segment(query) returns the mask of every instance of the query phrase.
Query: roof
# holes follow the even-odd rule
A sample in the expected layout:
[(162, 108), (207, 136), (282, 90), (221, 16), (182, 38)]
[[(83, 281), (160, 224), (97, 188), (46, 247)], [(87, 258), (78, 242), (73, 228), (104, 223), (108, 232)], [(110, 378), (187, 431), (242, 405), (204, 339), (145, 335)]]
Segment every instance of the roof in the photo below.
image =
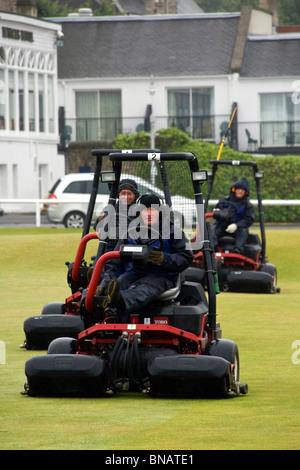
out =
[(58, 48), (58, 79), (71, 79), (111, 77), (121, 77), (178, 76), (221, 75), (230, 73), (231, 58), (238, 26), (240, 14), (202, 14), (180, 15), (171, 15), (95, 17), (83, 18), (55, 18), (61, 24), (64, 35), (64, 46)]
[(290, 76), (300, 76), (300, 34), (291, 36), (278, 35), (262, 38), (248, 38), (242, 67), (240, 75), (243, 77), (267, 77)]
[[(221, 76), (238, 71), (242, 77), (257, 77), (300, 76), (300, 34), (275, 34), (271, 36), (247, 36), (247, 29), (244, 33), (245, 47), (238, 48), (240, 37), (238, 31), (241, 13), (226, 14), (189, 14), (98, 17), (72, 17), (51, 19), (61, 24), (64, 35), (64, 46), (58, 48), (58, 79), (114, 78), (137, 77), (141, 78), (150, 76), (161, 77)], [(235, 51), (240, 49), (240, 66), (235, 70), (231, 68)]]

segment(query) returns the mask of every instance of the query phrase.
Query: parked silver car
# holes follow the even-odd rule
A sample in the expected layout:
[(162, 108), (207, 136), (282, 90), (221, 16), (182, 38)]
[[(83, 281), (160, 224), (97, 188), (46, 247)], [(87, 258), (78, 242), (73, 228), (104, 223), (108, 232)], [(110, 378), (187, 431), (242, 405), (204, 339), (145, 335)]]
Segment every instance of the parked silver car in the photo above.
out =
[[(48, 220), (52, 223), (62, 223), (68, 228), (83, 228), (92, 189), (94, 175), (91, 173), (72, 173), (64, 176), (57, 180), (49, 192), (48, 198), (58, 202), (49, 203), (46, 208)], [(107, 204), (109, 195), (109, 189), (107, 183), (103, 183), (99, 182), (98, 193), (96, 200), (93, 220), (96, 220), (97, 215), (101, 212), (102, 208)]]

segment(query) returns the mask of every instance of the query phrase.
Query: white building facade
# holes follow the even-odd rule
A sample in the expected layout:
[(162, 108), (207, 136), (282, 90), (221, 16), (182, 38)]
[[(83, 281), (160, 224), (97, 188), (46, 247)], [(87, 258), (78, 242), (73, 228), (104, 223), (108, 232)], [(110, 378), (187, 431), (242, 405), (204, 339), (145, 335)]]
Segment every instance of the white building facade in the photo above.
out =
[[(58, 140), (57, 63), (57, 42), (61, 27), (57, 24), (31, 17), (12, 13), (0, 12), (0, 35), (1, 39), (0, 54), (0, 199), (21, 199), (42, 198), (46, 196), (52, 182), (64, 173), (65, 164), (63, 155), (59, 155), (57, 150)], [(29, 207), (1, 203), (1, 207), (6, 211), (18, 212), (33, 209)]]
[(300, 145), (300, 108), (298, 102), (300, 68), (299, 55), (300, 34), (277, 34), (274, 28), (272, 13), (245, 7), (241, 13), (223, 14), (102, 17), (72, 17), (55, 19), (60, 22), (65, 38), (65, 44), (58, 52), (59, 69), (58, 92), (60, 106), (64, 108), (69, 140), (81, 141), (90, 140), (111, 140), (119, 133), (131, 134), (143, 129), (148, 105), (152, 107), (151, 121), (155, 130), (174, 126), (185, 131), (193, 138), (198, 138), (218, 144), (222, 141), (222, 129), (227, 127), (234, 105), (237, 105), (236, 149), (245, 152), (258, 150), (262, 153), (298, 152)]
[[(65, 151), (70, 141), (111, 141), (120, 133), (131, 134), (144, 129), (149, 104), (152, 109), (150, 116), (153, 131), (174, 126), (189, 133), (192, 138), (198, 138), (218, 144), (222, 141), (221, 130), (224, 124), (226, 129), (235, 103), (237, 107), (236, 149), (241, 151), (258, 150), (262, 153), (285, 150), (293, 152), (300, 149), (300, 87), (299, 34), (276, 34), (271, 13), (244, 7), (242, 13), (222, 14), (156, 15), (108, 17), (74, 16), (44, 20), (0, 11), (0, 204), (5, 211), (31, 210), (25, 206), (3, 204), (2, 199), (44, 198), (57, 179), (65, 173), (65, 156), (57, 150)], [(255, 145), (249, 149), (248, 130), (254, 138)], [(64, 36), (63, 46), (57, 48), (61, 30)]]

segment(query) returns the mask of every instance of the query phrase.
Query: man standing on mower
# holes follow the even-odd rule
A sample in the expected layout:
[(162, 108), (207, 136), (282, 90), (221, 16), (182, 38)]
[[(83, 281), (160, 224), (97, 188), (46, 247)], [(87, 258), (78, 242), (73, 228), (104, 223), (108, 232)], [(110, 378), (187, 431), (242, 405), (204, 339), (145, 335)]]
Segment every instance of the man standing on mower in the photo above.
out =
[(227, 234), (233, 236), (235, 240), (235, 245), (233, 251), (233, 253), (241, 254), (243, 251), (243, 247), (247, 240), (249, 227), (253, 224), (255, 216), (254, 213), (254, 207), (248, 198), (250, 193), (248, 180), (244, 177), (242, 177), (231, 187), (229, 196), (225, 196), (219, 200), (213, 212), (216, 221), (212, 228), (214, 250), (217, 251), (219, 238)]
[[(131, 245), (136, 245), (142, 242), (148, 245), (149, 255), (146, 263), (129, 261), (125, 262), (117, 260), (111, 261), (109, 266), (100, 285), (100, 289), (106, 296), (102, 305), (107, 314), (116, 314), (119, 321), (128, 322), (130, 313), (140, 311), (160, 294), (166, 290), (175, 287), (180, 272), (189, 267), (193, 260), (193, 254), (189, 247), (187, 239), (183, 232), (177, 233), (178, 229), (170, 222), (169, 238), (161, 238), (162, 228), (161, 200), (155, 194), (146, 194), (139, 199), (140, 215), (142, 223), (139, 232), (148, 234), (148, 240), (140, 240), (129, 233), (127, 243)], [(114, 250), (119, 250), (122, 241), (119, 242)], [(152, 238), (156, 234), (156, 238)]]

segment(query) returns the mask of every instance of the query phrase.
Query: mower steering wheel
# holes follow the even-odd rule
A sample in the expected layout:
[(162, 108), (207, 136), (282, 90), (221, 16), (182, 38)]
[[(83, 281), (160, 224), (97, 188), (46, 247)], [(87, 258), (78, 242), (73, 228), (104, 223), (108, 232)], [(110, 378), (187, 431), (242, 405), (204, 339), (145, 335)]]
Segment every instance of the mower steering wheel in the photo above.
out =
[[(151, 233), (157, 234), (158, 236), (157, 238), (151, 239), (143, 239), (140, 237), (134, 239), (137, 241), (137, 244), (140, 244), (148, 246), (148, 247), (152, 245), (158, 238), (159, 240), (159, 244), (158, 251), (162, 251), (163, 247), (163, 241), (161, 233), (157, 230), (151, 227)], [(137, 228), (135, 227), (130, 227), (127, 232), (127, 236), (129, 236), (130, 238), (130, 233)]]
[(218, 203), (220, 207), (218, 208), (223, 209), (224, 209), (224, 205), (228, 204), (234, 208), (235, 210), (237, 206), (236, 205), (233, 201), (227, 200), (225, 200), (221, 201), (223, 200), (219, 201), (219, 203)]

